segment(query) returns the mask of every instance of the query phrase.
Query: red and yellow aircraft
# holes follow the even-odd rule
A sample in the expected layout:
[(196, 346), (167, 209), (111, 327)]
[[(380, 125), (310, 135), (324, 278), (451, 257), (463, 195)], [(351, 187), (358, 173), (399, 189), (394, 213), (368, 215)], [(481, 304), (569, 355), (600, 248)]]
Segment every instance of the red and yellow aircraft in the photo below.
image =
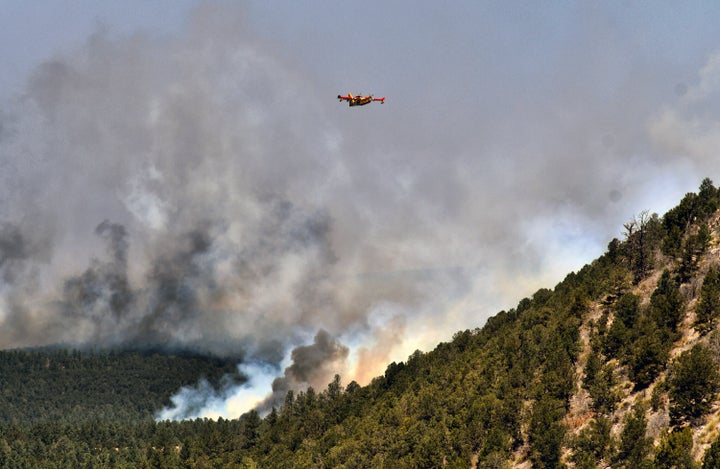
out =
[(347, 96), (337, 95), (340, 102), (344, 101), (348, 101), (350, 107), (354, 106), (358, 106), (365, 105), (373, 101), (378, 101), (384, 104), (386, 97), (379, 98), (375, 98), (371, 95), (363, 96), (355, 96), (349, 93)]

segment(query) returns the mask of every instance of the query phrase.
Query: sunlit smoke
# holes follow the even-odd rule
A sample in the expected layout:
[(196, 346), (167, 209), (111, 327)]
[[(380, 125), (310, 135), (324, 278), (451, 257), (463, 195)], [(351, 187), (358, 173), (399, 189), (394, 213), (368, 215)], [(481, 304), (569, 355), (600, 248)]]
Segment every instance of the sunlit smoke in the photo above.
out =
[(274, 378), (278, 373), (277, 367), (266, 363), (246, 362), (238, 365), (238, 370), (241, 375), (246, 377), (247, 381), (240, 385), (222, 384), (219, 389), (209, 384), (207, 380), (202, 380), (195, 386), (181, 388), (171, 399), (172, 404), (168, 407), (161, 410), (155, 417), (159, 420), (177, 420), (201, 418), (216, 419), (220, 417), (227, 418), (237, 418), (249, 411), (260, 406), (266, 398)]
[[(600, 254), (625, 221), (640, 210), (663, 211), (703, 178), (717, 173), (719, 56), (711, 56), (696, 76), (659, 98), (645, 87), (598, 88), (594, 73), (606, 63), (585, 64), (583, 42), (568, 45), (567, 53), (585, 68), (558, 69), (534, 85), (543, 98), (528, 95), (525, 82), (502, 80), (477, 89), (474, 82), (492, 75), (472, 76), (473, 99), (405, 83), (393, 86), (387, 104), (353, 113), (336, 102), (337, 93), (317, 71), (292, 58), (292, 47), (249, 29), (246, 10), (223, 2), (198, 6), (181, 33), (160, 38), (140, 33), (125, 38), (97, 32), (78, 50), (38, 65), (20, 96), (0, 112), (0, 348), (62, 343), (76, 346), (189, 348), (215, 354), (245, 357), (239, 368), (248, 381), (214, 386), (204, 381), (181, 390), (158, 418), (237, 416), (254, 407), (266, 410), (282, 401), (286, 391), (325, 387), (336, 373), (364, 385), (392, 362), (451, 338), (454, 331), (482, 326), (488, 316), (555, 282)], [(641, 76), (664, 75), (648, 68)]]

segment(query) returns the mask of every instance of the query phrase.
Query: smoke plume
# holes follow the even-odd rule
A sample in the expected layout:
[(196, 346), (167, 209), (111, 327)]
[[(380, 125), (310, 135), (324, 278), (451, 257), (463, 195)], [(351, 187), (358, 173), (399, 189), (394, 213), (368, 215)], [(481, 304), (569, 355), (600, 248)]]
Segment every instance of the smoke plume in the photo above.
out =
[[(596, 257), (632, 214), (647, 208), (660, 212), (716, 169), (717, 130), (718, 58), (714, 56), (680, 87), (652, 79), (677, 71), (666, 65), (639, 64), (614, 33), (615, 23), (582, 8), (575, 13), (581, 21), (596, 21), (575, 39), (545, 45), (552, 54), (501, 45), (468, 51), (466, 44), (487, 42), (503, 18), (482, 16), (469, 28), (433, 22), (438, 34), (418, 36), (418, 53), (368, 40), (367, 47), (380, 54), (387, 66), (359, 66), (349, 38), (307, 43), (340, 62), (338, 69), (361, 71), (356, 78), (388, 96), (386, 104), (348, 110), (333, 99), (348, 83), (315, 52), (302, 51), (286, 36), (270, 37), (252, 30), (248, 12), (220, 1), (200, 4), (180, 33), (159, 37), (144, 32), (122, 37), (99, 31), (73, 52), (51, 58), (35, 69), (19, 97), (5, 104), (0, 116), (0, 348), (62, 343), (80, 346), (193, 348), (211, 353), (244, 357), (240, 371), (248, 381), (214, 389), (206, 383), (181, 390), (160, 418), (233, 414), (278, 404), (288, 390), (324, 387), (336, 373), (364, 384), (391, 362), (450, 338), (456, 330), (481, 326), (487, 317)], [(426, 31), (424, 8), (394, 16), (409, 30)], [(450, 73), (424, 72), (434, 56)], [(372, 75), (368, 69), (384, 70), (387, 76)]]
[(307, 383), (316, 389), (320, 389), (331, 381), (332, 377), (336, 371), (338, 363), (342, 364), (349, 354), (349, 349), (330, 336), (327, 331), (321, 329), (314, 338), (313, 344), (295, 348), (291, 355), (292, 364), (285, 369), (284, 376), (276, 378), (272, 384), (272, 394), (262, 406), (267, 411), (274, 406), (279, 407), (289, 390), (302, 389)]

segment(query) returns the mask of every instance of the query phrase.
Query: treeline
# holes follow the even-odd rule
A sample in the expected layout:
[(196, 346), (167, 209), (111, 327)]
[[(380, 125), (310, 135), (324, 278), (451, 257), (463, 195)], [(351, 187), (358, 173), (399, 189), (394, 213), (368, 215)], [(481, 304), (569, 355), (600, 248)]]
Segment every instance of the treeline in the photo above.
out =
[[(605, 255), (567, 277), (553, 289), (541, 289), (509, 311), (503, 311), (488, 320), (483, 328), (458, 332), (452, 340), (427, 353), (416, 351), (405, 362), (393, 363), (367, 386), (343, 382), (339, 375), (324, 389), (287, 393), (284, 404), (262, 417), (253, 411), (237, 420), (166, 422), (109, 419), (96, 414), (68, 421), (45, 419), (40, 414), (59, 415), (75, 406), (104, 400), (87, 395), (74, 402), (57, 402), (59, 410), (45, 409), (30, 419), (0, 425), (0, 467), (62, 467), (421, 468), (510, 467), (527, 459), (537, 468), (645, 467), (720, 467), (720, 442), (717, 428), (708, 430), (715, 440), (699, 461), (694, 457), (693, 434), (716, 404), (720, 381), (718, 373), (720, 298), (720, 275), (717, 260), (704, 260), (717, 232), (719, 192), (707, 178), (697, 194), (689, 194), (663, 217), (642, 213), (627, 224), (624, 240), (612, 240)], [(587, 421), (575, 428), (567, 419), (573, 399), (584, 392), (588, 401)], [(693, 327), (701, 338), (670, 358), (686, 327)], [(668, 415), (668, 421), (653, 441), (648, 435), (648, 415)], [(125, 405), (143, 408), (145, 402), (165, 403), (167, 388), (160, 386), (153, 398), (129, 399)], [(137, 369), (162, 367), (145, 356)], [(158, 386), (149, 379), (134, 381), (133, 388)], [(39, 360), (40, 375), (51, 370), (52, 364)], [(691, 302), (695, 320), (687, 319)], [(618, 411), (623, 398), (629, 407)]]
[(221, 379), (231, 377), (239, 381), (243, 379), (237, 372), (237, 360), (194, 353), (171, 353), (156, 351), (87, 351), (60, 349), (0, 351), (0, 424), (30, 424), (46, 422), (63, 423), (82, 423), (93, 420), (115, 422), (134, 422), (152, 419), (159, 409), (170, 404), (170, 397), (183, 386), (196, 384), (201, 377), (217, 385)]

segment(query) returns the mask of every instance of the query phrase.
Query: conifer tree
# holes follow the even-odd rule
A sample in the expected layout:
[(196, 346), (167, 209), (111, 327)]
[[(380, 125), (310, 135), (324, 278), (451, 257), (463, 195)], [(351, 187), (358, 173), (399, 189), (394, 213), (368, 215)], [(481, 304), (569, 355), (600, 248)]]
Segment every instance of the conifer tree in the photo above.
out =
[(684, 315), (684, 301), (677, 282), (671, 275), (668, 269), (665, 269), (661, 276), (656, 289), (651, 296), (649, 313), (651, 317), (660, 328), (675, 333), (678, 325)]
[(684, 245), (681, 263), (678, 272), (681, 283), (688, 282), (695, 273), (701, 256), (707, 249), (711, 238), (708, 224), (704, 223), (699, 228), (698, 233), (688, 237)]
[(652, 441), (645, 436), (647, 425), (647, 420), (645, 416), (645, 407), (641, 405), (637, 405), (624, 419), (617, 456), (618, 462), (624, 462), (626, 467), (639, 467), (648, 454), (652, 445)]
[(639, 283), (648, 273), (652, 268), (654, 258), (653, 253), (654, 246), (660, 237), (661, 224), (656, 214), (651, 215), (645, 210), (628, 222), (624, 224), (627, 247), (628, 247), (629, 266), (633, 276), (635, 284)]
[(529, 439), (531, 447), (530, 458), (534, 467), (555, 468), (560, 466), (560, 452), (566, 429), (561, 420), (565, 410), (565, 403), (549, 396), (542, 396), (536, 403), (533, 409), (529, 430)]
[(720, 436), (718, 436), (709, 448), (708, 448), (703, 457), (702, 464), (702, 469), (715, 469), (720, 468)]
[(707, 347), (701, 344), (697, 344), (691, 349), (680, 355), (674, 362), (670, 369), (669, 378), (670, 415), (672, 420), (678, 423), (695, 420), (708, 412), (720, 387), (720, 376), (713, 355)]
[(696, 308), (696, 315), (695, 326), (701, 333), (706, 333), (713, 329), (715, 323), (717, 318), (720, 313), (720, 270), (715, 266), (711, 266), (704, 279), (700, 294), (700, 298)]
[(694, 460), (692, 455), (693, 441), (691, 428), (686, 427), (681, 430), (666, 433), (661, 440), (655, 460), (656, 464), (660, 467), (667, 468), (677, 468), (696, 469), (697, 465)]
[(628, 373), (630, 378), (635, 384), (637, 389), (643, 389), (650, 385), (660, 372), (664, 370), (668, 359), (671, 343), (667, 340), (666, 335), (652, 320), (645, 318), (640, 321), (635, 329), (638, 338), (630, 345), (624, 361), (629, 366)]

